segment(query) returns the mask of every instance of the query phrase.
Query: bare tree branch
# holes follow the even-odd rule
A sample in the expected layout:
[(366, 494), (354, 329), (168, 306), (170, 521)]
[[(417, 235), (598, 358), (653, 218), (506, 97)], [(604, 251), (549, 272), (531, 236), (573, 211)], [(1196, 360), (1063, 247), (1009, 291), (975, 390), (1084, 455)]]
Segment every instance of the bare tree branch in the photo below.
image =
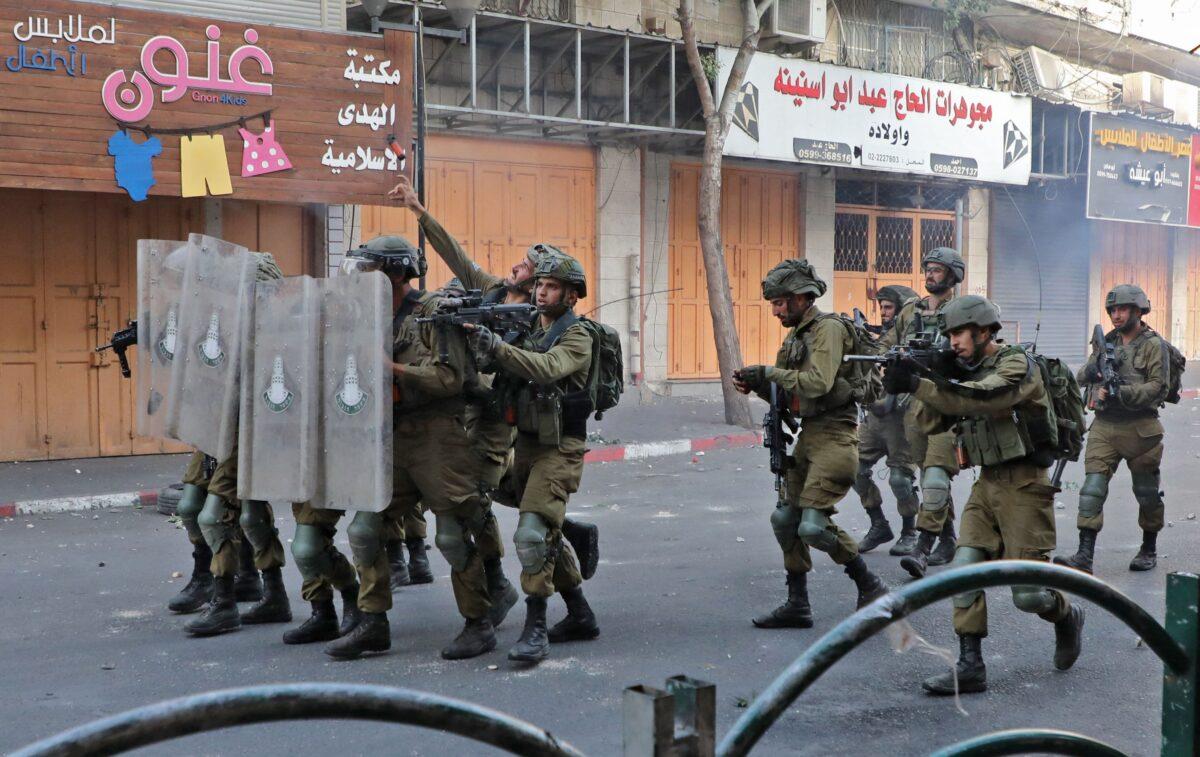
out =
[(713, 92), (713, 86), (709, 81), (701, 60), (694, 25), (695, 14), (694, 5), (694, 0), (680, 0), (678, 18), (681, 28), (681, 33), (684, 43), (685, 53), (698, 93), (705, 119), (711, 118), (716, 110)]
[(776, 0), (765, 0), (756, 7), (756, 12), (760, 22), (770, 8), (776, 4)]

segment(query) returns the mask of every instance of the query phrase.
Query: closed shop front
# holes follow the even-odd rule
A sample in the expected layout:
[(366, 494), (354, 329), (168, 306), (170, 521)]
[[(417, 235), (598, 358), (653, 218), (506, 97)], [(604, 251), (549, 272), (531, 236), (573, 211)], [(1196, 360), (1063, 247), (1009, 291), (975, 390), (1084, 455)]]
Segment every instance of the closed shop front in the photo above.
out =
[[(769, 270), (784, 259), (803, 257), (800, 180), (795, 173), (740, 168), (725, 168), (722, 181), (722, 231), (733, 297), (736, 324), (745, 364), (772, 364), (784, 331), (761, 295), (761, 281)], [(669, 224), (669, 348), (668, 377), (672, 379), (715, 379), (719, 375), (698, 230), (699, 166), (677, 162), (671, 168)]]
[[(589, 296), (581, 306), (580, 313), (600, 304), (595, 247), (596, 239), (595, 154), (591, 147), (546, 143), (477, 139), (433, 135), (428, 140), (430, 156), (426, 168), (426, 206), (483, 270), (505, 276), (534, 242), (547, 242), (566, 250), (584, 265), (590, 283)], [(405, 208), (362, 205), (362, 240), (385, 234), (398, 234), (417, 241), (417, 219)], [(453, 275), (433, 252), (429, 254), (428, 288), (440, 287)]]
[(1099, 268), (1099, 287), (1094, 293), (1095, 310), (1092, 314), (1094, 322), (1103, 324), (1107, 330), (1111, 326), (1103, 309), (1105, 294), (1115, 286), (1124, 283), (1135, 283), (1145, 291), (1152, 305), (1152, 312), (1145, 317), (1145, 321), (1158, 332), (1169, 337), (1171, 330), (1172, 237), (1176, 231), (1168, 227), (1146, 224), (1094, 221), (1092, 234), (1094, 259)]

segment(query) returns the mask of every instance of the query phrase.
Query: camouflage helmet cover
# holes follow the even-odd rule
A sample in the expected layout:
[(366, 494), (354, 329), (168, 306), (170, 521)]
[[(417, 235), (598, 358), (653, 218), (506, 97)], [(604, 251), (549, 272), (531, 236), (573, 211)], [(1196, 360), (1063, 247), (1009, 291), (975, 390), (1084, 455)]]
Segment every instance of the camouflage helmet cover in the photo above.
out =
[(952, 272), (955, 278), (955, 283), (961, 283), (965, 278), (965, 266), (962, 256), (955, 250), (948, 247), (938, 247), (931, 250), (922, 257), (922, 271), (928, 263), (935, 263), (943, 265)]
[(919, 297), (918, 293), (914, 290), (908, 287), (900, 285), (889, 285), (880, 288), (876, 293), (874, 299), (877, 301), (887, 301), (893, 303), (898, 309), (911, 300)]
[(1140, 287), (1130, 284), (1116, 285), (1106, 296), (1105, 303), (1105, 310), (1108, 311), (1117, 306), (1124, 305), (1133, 305), (1139, 308), (1142, 314), (1148, 314), (1151, 310), (1151, 304), (1146, 294)]
[(978, 295), (966, 295), (952, 300), (944, 306), (941, 312), (941, 333), (948, 336), (951, 332), (962, 327), (974, 325), (980, 328), (991, 328), (997, 331), (1001, 329), (1000, 311), (999, 307), (986, 298)]
[(556, 248), (543, 245), (534, 272), (533, 279), (552, 278), (574, 287), (577, 291), (580, 298), (585, 298), (587, 294), (586, 277), (583, 267), (578, 261), (566, 253)]
[(789, 259), (781, 262), (771, 269), (762, 282), (763, 300), (771, 300), (795, 294), (812, 294), (818, 298), (827, 291), (827, 284), (818, 275), (813, 267), (807, 260)]
[(427, 260), (420, 250), (403, 237), (394, 235), (387, 235), (374, 238), (347, 253), (347, 257), (367, 259), (380, 265), (381, 271), (402, 271), (402, 275), (410, 279), (424, 276), (428, 269)]

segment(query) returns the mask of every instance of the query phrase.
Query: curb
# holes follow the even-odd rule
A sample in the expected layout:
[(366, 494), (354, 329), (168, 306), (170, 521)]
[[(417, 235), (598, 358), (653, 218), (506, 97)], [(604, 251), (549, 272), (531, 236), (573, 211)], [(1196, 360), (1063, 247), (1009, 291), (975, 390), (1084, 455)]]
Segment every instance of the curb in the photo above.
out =
[[(690, 454), (710, 450), (754, 446), (761, 443), (761, 435), (757, 433), (745, 433), (690, 439), (681, 439), (653, 442), (607, 445), (588, 451), (584, 459), (586, 463), (602, 463), (644, 459), (677, 454)], [(4, 503), (0, 503), (0, 518), (12, 518), (18, 515), (34, 515), (136, 506), (147, 507), (156, 507), (158, 492), (153, 490), (122, 493)]]
[(1185, 389), (1180, 392), (1182, 398), (1189, 398), (1191, 399), (1200, 398), (1200, 389)]

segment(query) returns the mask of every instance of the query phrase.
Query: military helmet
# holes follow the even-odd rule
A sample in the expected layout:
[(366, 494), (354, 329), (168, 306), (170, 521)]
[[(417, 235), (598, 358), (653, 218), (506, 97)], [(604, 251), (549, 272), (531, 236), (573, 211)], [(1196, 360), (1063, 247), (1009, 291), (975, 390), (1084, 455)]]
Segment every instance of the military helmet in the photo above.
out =
[(576, 259), (557, 248), (543, 245), (533, 275), (534, 279), (547, 278), (552, 278), (574, 287), (577, 291), (580, 298), (585, 298), (587, 294), (586, 277), (583, 267)]
[(795, 294), (810, 293), (818, 297), (826, 293), (827, 285), (818, 275), (813, 267), (807, 260), (797, 259), (789, 259), (781, 262), (771, 269), (762, 282), (763, 299), (771, 300)]
[(1138, 307), (1143, 315), (1151, 312), (1151, 304), (1145, 292), (1138, 285), (1126, 284), (1120, 284), (1109, 291), (1105, 299), (1105, 310), (1109, 311), (1119, 305), (1133, 305)]
[(991, 328), (997, 331), (1001, 328), (1000, 308), (988, 299), (978, 295), (966, 295), (952, 300), (944, 306), (941, 312), (941, 334), (946, 335), (959, 328), (972, 325), (982, 328)]
[(874, 298), (877, 301), (885, 301), (893, 303), (897, 309), (901, 308), (904, 304), (911, 300), (919, 297), (916, 291), (908, 287), (900, 285), (890, 285), (879, 288)]
[(955, 283), (961, 283), (965, 278), (965, 265), (962, 257), (957, 251), (949, 247), (937, 247), (926, 253), (921, 259), (922, 271), (928, 263), (934, 263), (941, 264), (950, 270), (955, 278)]
[(403, 237), (391, 235), (377, 237), (347, 252), (342, 268), (344, 272), (380, 270), (386, 273), (393, 273), (407, 280), (424, 276), (428, 269), (428, 263), (422, 252)]

